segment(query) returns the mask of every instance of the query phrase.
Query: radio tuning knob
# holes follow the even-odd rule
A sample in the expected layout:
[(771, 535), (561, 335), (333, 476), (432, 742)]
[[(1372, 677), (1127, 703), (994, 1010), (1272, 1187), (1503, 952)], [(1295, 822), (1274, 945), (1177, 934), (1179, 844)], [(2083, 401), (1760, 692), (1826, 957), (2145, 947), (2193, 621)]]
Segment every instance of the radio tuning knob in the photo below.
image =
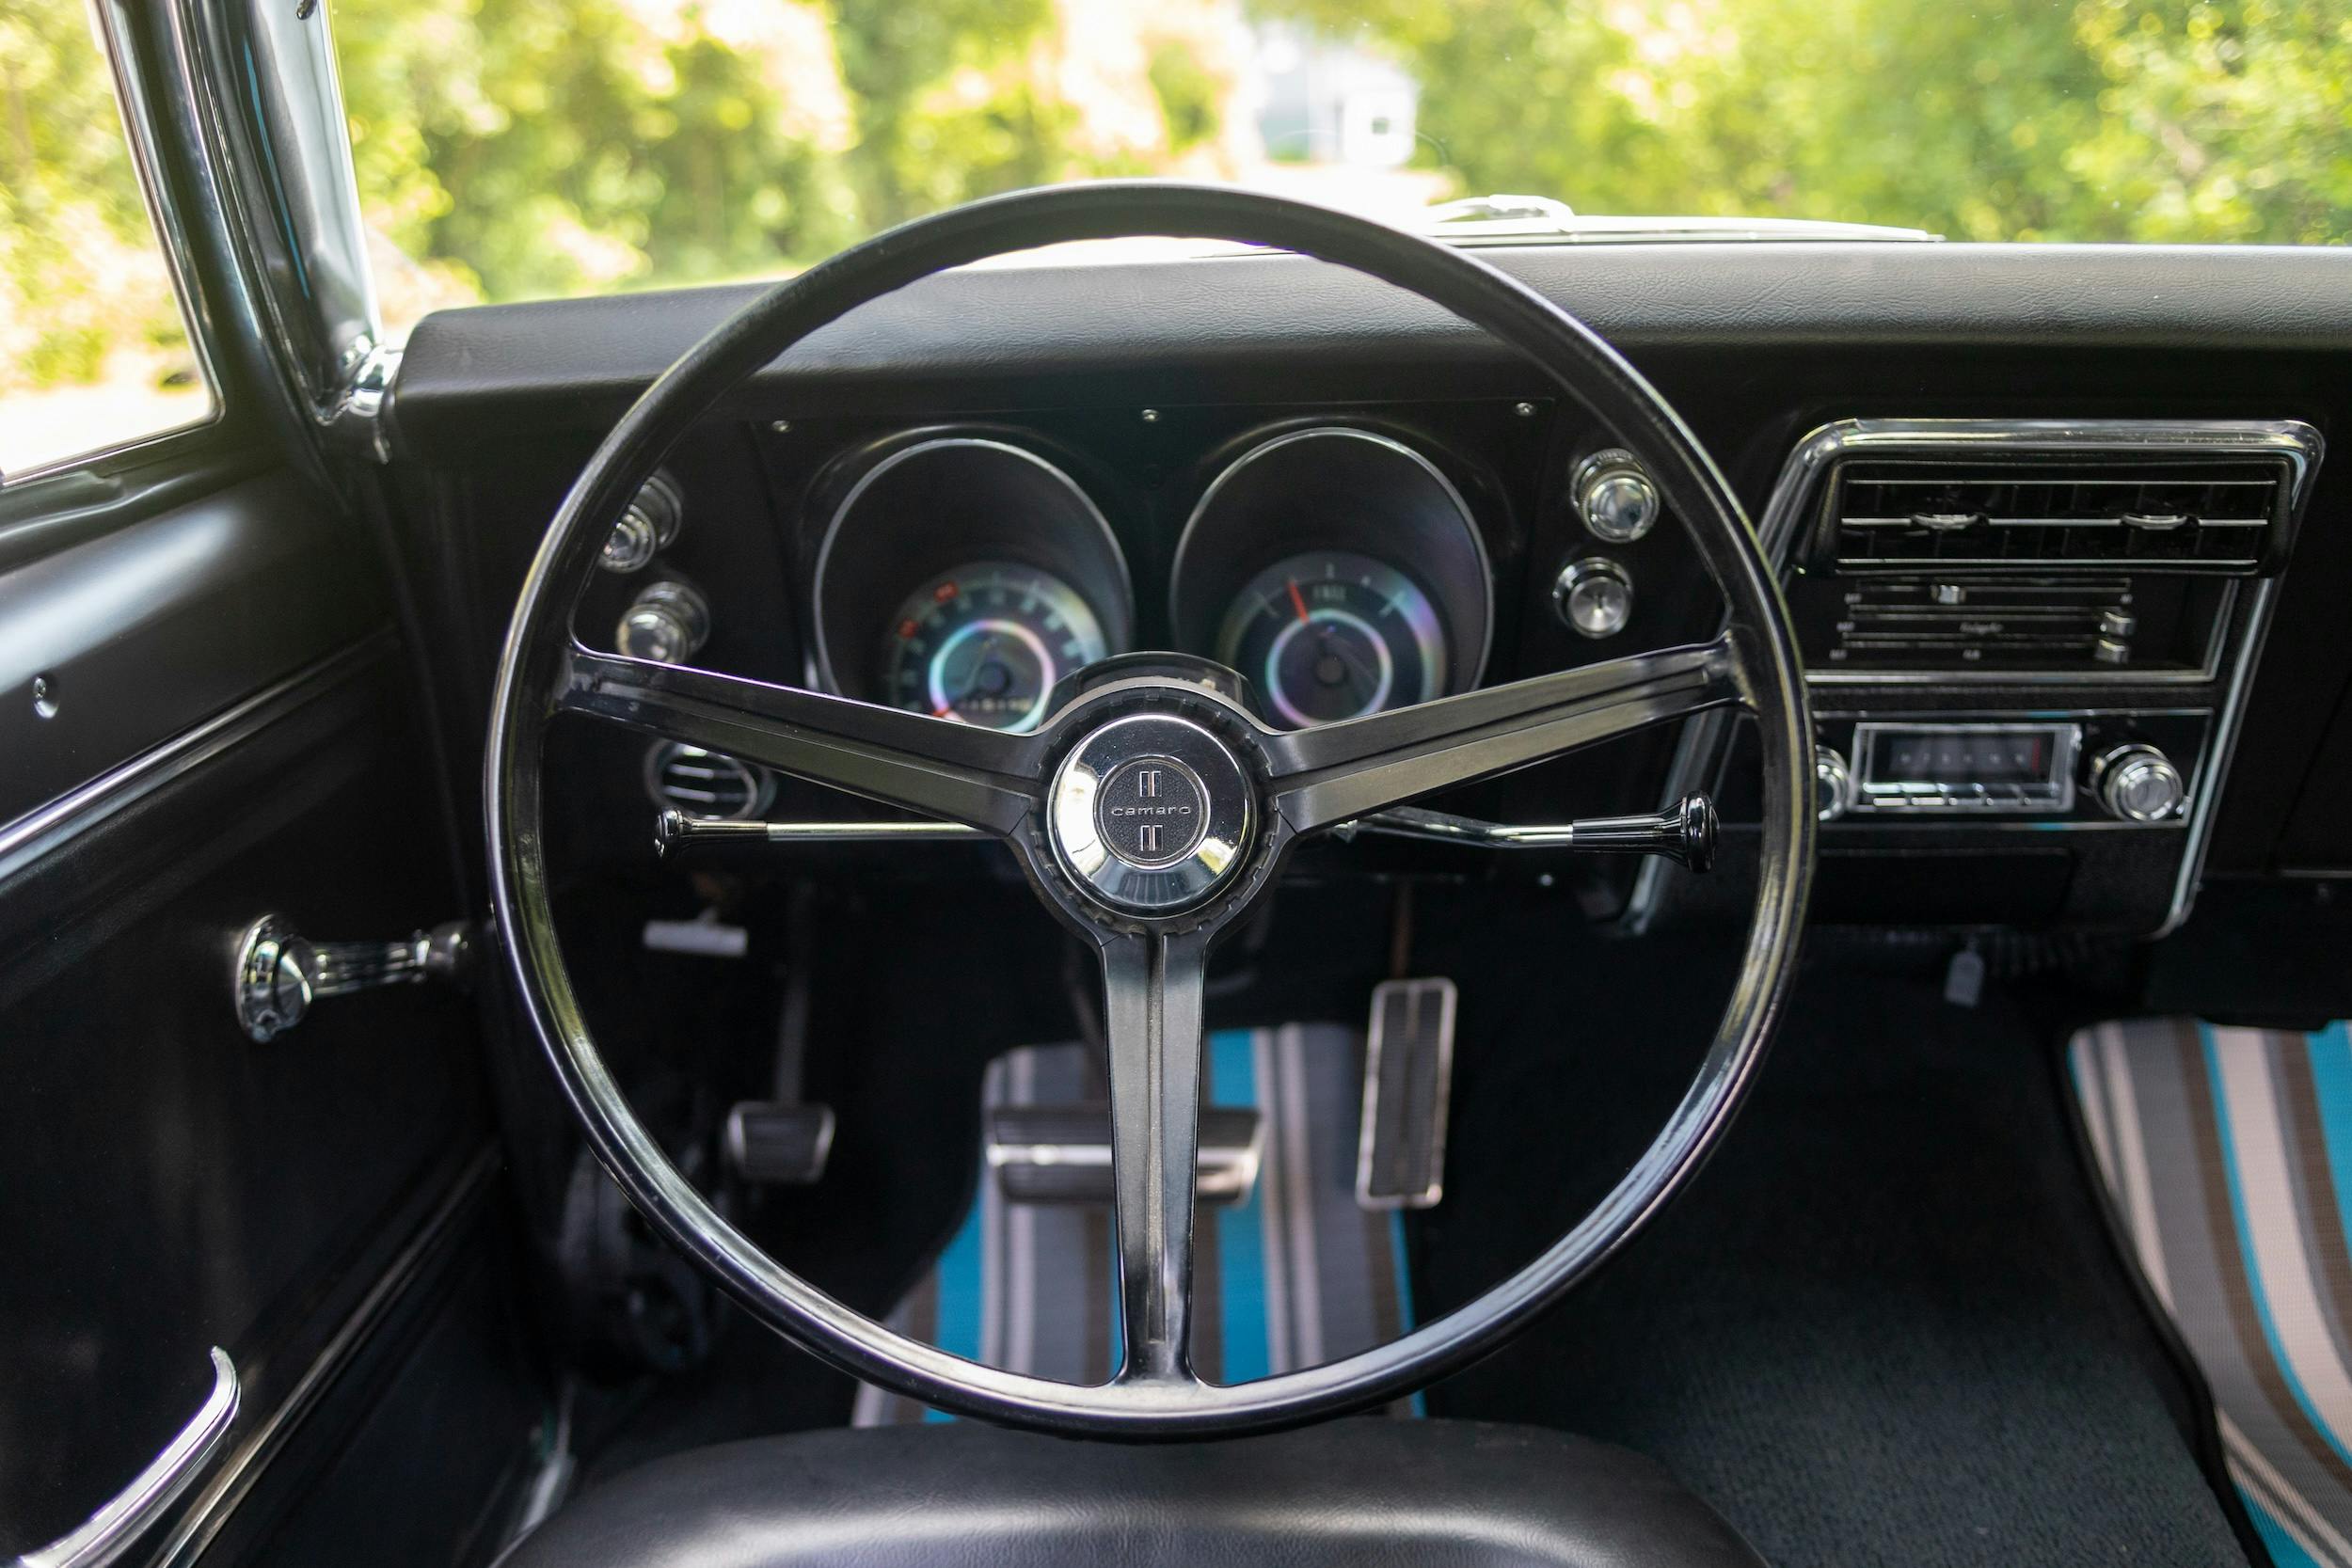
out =
[(1823, 821), (1833, 820), (1844, 816), (1853, 803), (1854, 783), (1846, 759), (1835, 749), (1825, 745), (1817, 745), (1816, 759), (1817, 817)]
[(2185, 784), (2178, 769), (2160, 750), (2141, 742), (2117, 746), (2099, 756), (2092, 765), (2091, 781), (2096, 799), (2108, 815), (2129, 822), (2153, 823), (2167, 820), (2178, 814), (2186, 799)]

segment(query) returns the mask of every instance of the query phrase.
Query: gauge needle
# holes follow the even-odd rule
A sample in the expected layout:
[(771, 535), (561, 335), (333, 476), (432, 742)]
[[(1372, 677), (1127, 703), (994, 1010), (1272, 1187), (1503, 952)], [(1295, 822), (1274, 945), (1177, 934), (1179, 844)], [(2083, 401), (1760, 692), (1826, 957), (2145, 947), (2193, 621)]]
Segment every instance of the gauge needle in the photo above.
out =
[(1311, 619), (1300, 590), (1295, 578), (1285, 579), (1288, 594), (1298, 620), (1303, 623)]

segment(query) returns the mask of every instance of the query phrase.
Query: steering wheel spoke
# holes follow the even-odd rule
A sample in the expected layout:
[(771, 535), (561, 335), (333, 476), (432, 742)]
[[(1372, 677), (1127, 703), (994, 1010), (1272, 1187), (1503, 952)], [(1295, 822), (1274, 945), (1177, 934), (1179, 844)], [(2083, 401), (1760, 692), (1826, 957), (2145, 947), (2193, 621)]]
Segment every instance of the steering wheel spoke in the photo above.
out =
[(1272, 808), (1302, 834), (1359, 818), (1391, 806), (1700, 711), (1743, 701), (1732, 644), (1724, 638), (1712, 642), (1647, 652), (1275, 737), (1266, 746), (1273, 758)]
[(1122, 1384), (1195, 1384), (1189, 1354), (1198, 1125), (1202, 1059), (1202, 1007), (1206, 935), (1196, 931), (1179, 934), (1139, 933), (1107, 938), (1103, 948), (1120, 1319), (1125, 1348), (1123, 1365), (1114, 1381)]
[(1042, 751), (1037, 739), (843, 698), (690, 667), (644, 661), (598, 652), (573, 644), (554, 700), (557, 710), (604, 719), (930, 816), (1004, 835), (1013, 832), (1032, 808)]

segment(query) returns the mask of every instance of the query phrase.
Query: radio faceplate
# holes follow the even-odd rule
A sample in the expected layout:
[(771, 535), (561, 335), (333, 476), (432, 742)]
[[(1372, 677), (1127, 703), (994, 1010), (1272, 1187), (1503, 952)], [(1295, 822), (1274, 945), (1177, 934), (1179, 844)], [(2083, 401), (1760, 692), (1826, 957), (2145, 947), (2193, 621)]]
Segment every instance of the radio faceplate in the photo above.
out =
[(1990, 812), (2065, 815), (2074, 804), (2076, 762), (2084, 732), (2079, 722), (1892, 722), (1872, 721), (1854, 724), (1851, 769), (1855, 786), (1851, 809), (1858, 812), (1931, 812), (1968, 815)]
[[(2208, 766), (2209, 709), (1919, 713), (1817, 716), (1817, 740), (1847, 780), (1828, 819), (1890, 824), (1931, 819), (1948, 829), (1973, 819), (1987, 826), (2179, 830), (2194, 813)], [(2186, 784), (2182, 809), (2156, 822), (2120, 821), (2100, 804), (2092, 786), (2099, 760), (2127, 747), (2149, 747), (2172, 760)]]

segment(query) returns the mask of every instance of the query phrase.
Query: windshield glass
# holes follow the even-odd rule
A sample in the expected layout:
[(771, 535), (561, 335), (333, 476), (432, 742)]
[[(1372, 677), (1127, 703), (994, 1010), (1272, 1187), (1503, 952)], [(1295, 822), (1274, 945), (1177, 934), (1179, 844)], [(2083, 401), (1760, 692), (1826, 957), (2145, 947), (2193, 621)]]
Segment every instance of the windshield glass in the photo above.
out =
[[(1571, 230), (1595, 217), (1831, 220), (1913, 229), (1956, 240), (2166, 241), (2341, 244), (2352, 233), (2352, 9), (2281, 0), (1611, 0), (1577, 5), (1474, 0), (333, 0), (333, 17), (362, 201), (378, 239), (377, 275), (393, 334), (434, 307), (778, 275), (901, 220), (995, 191), (1092, 177), (1146, 175), (1231, 181), (1406, 222), (1455, 198), (1505, 192), (1564, 204), (1533, 227)], [(1528, 224), (1518, 199), (1462, 214)]]

